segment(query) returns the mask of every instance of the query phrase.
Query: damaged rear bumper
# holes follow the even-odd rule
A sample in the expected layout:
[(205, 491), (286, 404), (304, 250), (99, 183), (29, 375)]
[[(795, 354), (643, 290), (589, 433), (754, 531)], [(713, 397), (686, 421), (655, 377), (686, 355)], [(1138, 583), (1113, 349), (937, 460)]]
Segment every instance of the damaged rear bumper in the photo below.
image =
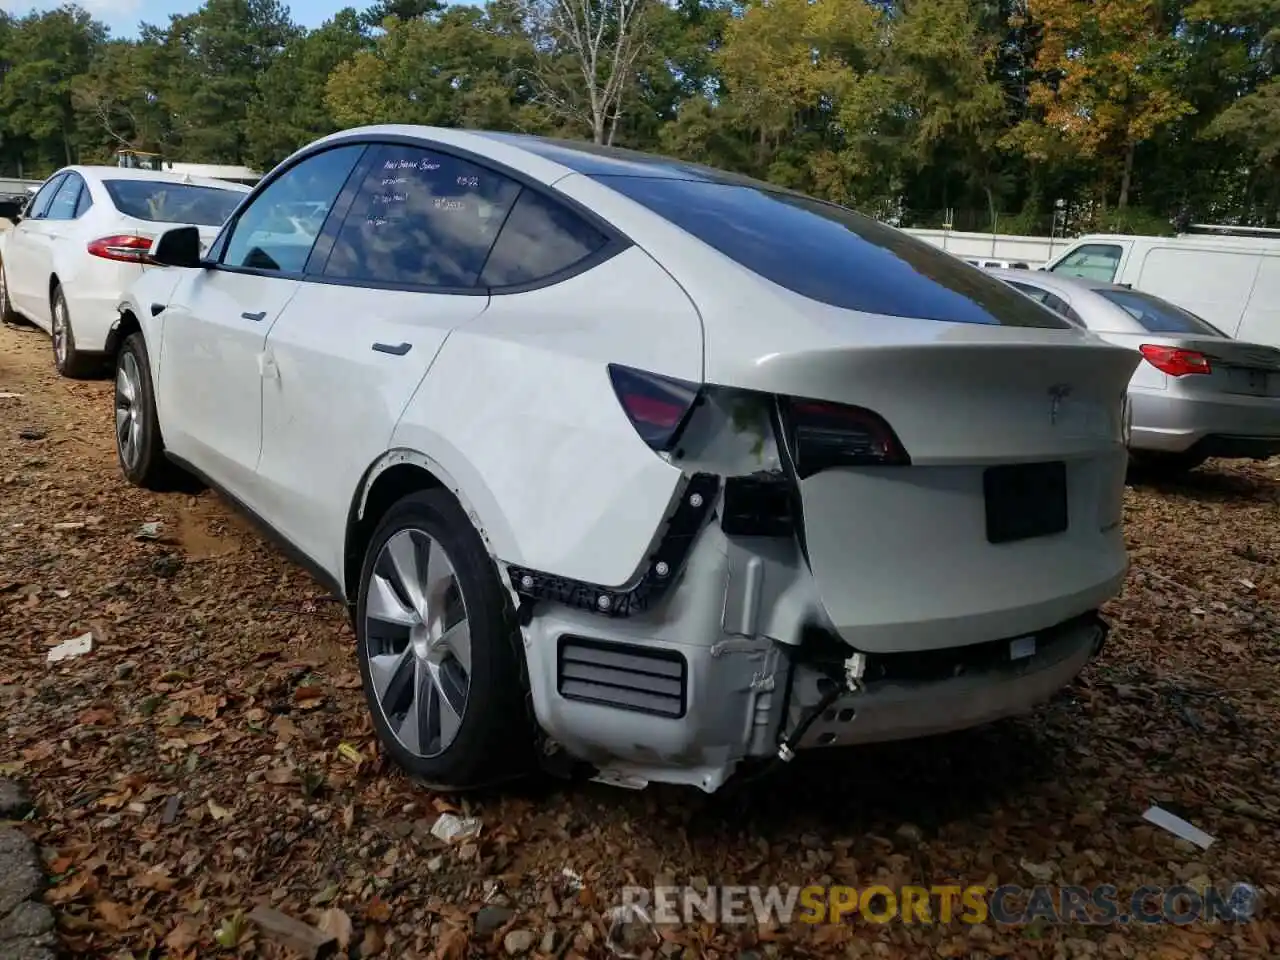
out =
[(928, 651), (858, 655), (860, 679), (847, 687), (847, 660), (857, 652), (830, 629), (814, 628), (826, 619), (814, 579), (795, 543), (760, 538), (744, 545), (711, 527), (693, 545), (685, 573), (657, 609), (619, 618), (560, 602), (540, 601), (523, 629), (533, 706), (547, 742), (597, 769), (601, 779), (630, 787), (656, 782), (687, 784), (712, 793), (727, 781), (741, 762), (798, 750), (912, 738), (967, 728), (1028, 711), (1068, 684), (1103, 646), (1107, 628), (1092, 604), (1068, 620), (1029, 634)]

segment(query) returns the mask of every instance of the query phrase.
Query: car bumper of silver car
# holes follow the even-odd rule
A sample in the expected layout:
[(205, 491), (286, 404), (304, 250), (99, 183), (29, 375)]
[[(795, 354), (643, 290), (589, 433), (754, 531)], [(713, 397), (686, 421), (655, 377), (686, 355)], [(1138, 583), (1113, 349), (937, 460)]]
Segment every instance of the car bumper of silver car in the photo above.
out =
[(1247, 396), (1201, 399), (1175, 393), (1132, 391), (1133, 425), (1130, 445), (1135, 450), (1168, 453), (1186, 453), (1214, 457), (1264, 459), (1280, 454), (1280, 399)]

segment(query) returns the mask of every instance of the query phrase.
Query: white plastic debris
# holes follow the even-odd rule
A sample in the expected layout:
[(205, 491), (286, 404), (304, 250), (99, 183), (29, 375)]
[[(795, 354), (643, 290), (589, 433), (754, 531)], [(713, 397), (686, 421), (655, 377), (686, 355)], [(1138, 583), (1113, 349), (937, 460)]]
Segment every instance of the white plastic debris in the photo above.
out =
[(1206, 833), (1187, 821), (1157, 806), (1152, 806), (1143, 815), (1143, 819), (1168, 831), (1178, 837), (1198, 846), (1203, 849), (1207, 849), (1215, 842), (1215, 838)]
[(482, 824), (480, 820), (473, 818), (461, 818), (449, 813), (443, 813), (436, 821), (431, 830), (432, 835), (444, 842), (450, 844), (462, 843), (475, 838), (480, 832)]
[(93, 648), (93, 635), (90, 631), (66, 641), (53, 648), (48, 652), (47, 659), (49, 663), (53, 663), (82, 656), (89, 653)]
[(23, 395), (19, 393), (7, 392), (0, 392), (0, 399), (21, 399)]
[(135, 538), (141, 540), (154, 540), (159, 539), (162, 523), (157, 521), (142, 523), (135, 534)]
[(576, 893), (582, 890), (585, 884), (580, 874), (568, 867), (563, 867), (561, 873), (563, 878), (568, 889), (572, 892)]

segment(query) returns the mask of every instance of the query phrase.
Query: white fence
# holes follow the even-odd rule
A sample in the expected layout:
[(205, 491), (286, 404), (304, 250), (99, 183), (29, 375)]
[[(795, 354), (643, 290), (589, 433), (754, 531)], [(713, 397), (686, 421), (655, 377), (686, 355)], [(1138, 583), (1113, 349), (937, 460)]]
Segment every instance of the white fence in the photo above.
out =
[(1034, 267), (1041, 265), (1060, 253), (1071, 243), (1072, 239), (962, 232), (935, 229), (906, 228), (906, 232), (935, 245), (957, 256), (965, 258), (1025, 262)]

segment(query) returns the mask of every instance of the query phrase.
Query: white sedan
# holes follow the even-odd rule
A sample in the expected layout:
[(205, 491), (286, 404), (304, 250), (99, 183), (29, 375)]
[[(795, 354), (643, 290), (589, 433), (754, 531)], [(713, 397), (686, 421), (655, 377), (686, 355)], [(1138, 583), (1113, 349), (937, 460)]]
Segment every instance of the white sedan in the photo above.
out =
[(0, 315), (9, 320), (20, 314), (51, 334), (57, 368), (64, 376), (86, 376), (104, 367), (103, 360), (115, 354), (111, 334), (122, 292), (146, 269), (147, 253), (155, 236), (174, 224), (195, 225), (208, 242), (248, 191), (246, 186), (221, 180), (150, 171), (101, 166), (71, 166), (57, 172), (41, 186), (11, 229), (0, 235)]
[(1119, 591), (1127, 563), (1121, 526), (1126, 455), (1125, 387), (1138, 360), (937, 248), (847, 209), (705, 167), (624, 151), (497, 133), (386, 125), (342, 132), (309, 145), (268, 174), (203, 255), (192, 229), (164, 233), (151, 254), (171, 269), (142, 276), (123, 305), (115, 400), (118, 461), (130, 482), (159, 487), (175, 465), (206, 480), (259, 522), (349, 605), (372, 723), (389, 754), (410, 773), (447, 788), (471, 787), (542, 766), (632, 786), (663, 780), (715, 791), (741, 764), (809, 748), (909, 737), (970, 726), (1026, 710), (1066, 685), (1101, 648), (1106, 629), (1097, 609)]

